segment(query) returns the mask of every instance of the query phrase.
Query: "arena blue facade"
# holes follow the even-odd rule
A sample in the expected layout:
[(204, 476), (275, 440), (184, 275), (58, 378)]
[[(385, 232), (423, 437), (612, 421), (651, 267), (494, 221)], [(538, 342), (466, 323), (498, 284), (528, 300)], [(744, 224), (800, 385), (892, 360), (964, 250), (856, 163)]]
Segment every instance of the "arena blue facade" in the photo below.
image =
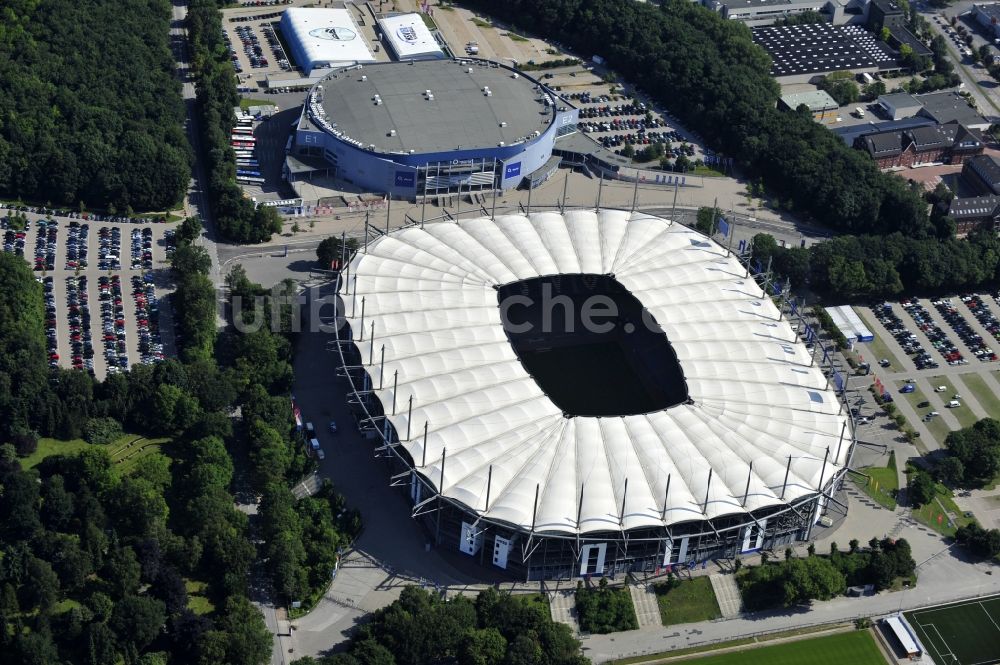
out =
[[(418, 152), (383, 152), (366, 147), (356, 140), (335, 134), (337, 117), (316, 117), (323, 113), (307, 100), (296, 132), (295, 143), (297, 153), (323, 157), (330, 166), (329, 174), (369, 191), (406, 199), (458, 192), (505, 190), (517, 187), (526, 177), (544, 166), (551, 156), (556, 137), (576, 130), (578, 110), (568, 106), (555, 106), (563, 102), (551, 93), (552, 105), (546, 104), (546, 111), (552, 114), (544, 130), (522, 141), (507, 145), (487, 145), (458, 149)], [(524, 77), (526, 85), (535, 84), (544, 96), (550, 92), (538, 81), (499, 63), (490, 63), (510, 71), (512, 78)], [(534, 113), (529, 108), (524, 113)]]

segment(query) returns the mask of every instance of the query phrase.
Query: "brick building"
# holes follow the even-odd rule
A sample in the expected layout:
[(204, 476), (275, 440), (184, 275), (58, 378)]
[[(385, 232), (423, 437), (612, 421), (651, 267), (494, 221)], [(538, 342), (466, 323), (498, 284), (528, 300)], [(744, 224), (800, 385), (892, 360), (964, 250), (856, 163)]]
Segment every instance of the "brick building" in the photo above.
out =
[(981, 154), (985, 147), (982, 138), (975, 132), (956, 122), (945, 124), (910, 128), (899, 131), (878, 132), (861, 136), (856, 139), (853, 147), (866, 151), (874, 159), (881, 169), (897, 167), (909, 167), (921, 164), (943, 163), (960, 164), (970, 157)]

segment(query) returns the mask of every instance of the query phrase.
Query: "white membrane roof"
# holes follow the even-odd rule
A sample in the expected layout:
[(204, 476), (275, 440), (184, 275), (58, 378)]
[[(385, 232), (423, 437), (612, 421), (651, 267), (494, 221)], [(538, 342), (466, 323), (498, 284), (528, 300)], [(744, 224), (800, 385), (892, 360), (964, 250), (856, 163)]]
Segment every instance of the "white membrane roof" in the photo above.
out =
[[(851, 436), (836, 396), (791, 327), (735, 258), (701, 234), (658, 217), (616, 210), (577, 210), (473, 219), (406, 228), (374, 241), (351, 261), (348, 291), (365, 300), (363, 323), (359, 304), (347, 319), (356, 335), (363, 324), (366, 337), (358, 345), (365, 363), (369, 359), (371, 325), (374, 320), (374, 377), (379, 377), (378, 358), (385, 345), (384, 377), (399, 376), (395, 397), (391, 377), (376, 392), (401, 440), (407, 438), (410, 397), (413, 401), (409, 440), (401, 441), (419, 471), (440, 493), (491, 519), (530, 529), (538, 490), (535, 531), (567, 534), (661, 526), (778, 506), (818, 492), (847, 461)], [(617, 417), (566, 417), (526, 372), (503, 331), (495, 286), (541, 276), (572, 273), (611, 274), (645, 306), (666, 334), (682, 367), (691, 402), (646, 414)]]

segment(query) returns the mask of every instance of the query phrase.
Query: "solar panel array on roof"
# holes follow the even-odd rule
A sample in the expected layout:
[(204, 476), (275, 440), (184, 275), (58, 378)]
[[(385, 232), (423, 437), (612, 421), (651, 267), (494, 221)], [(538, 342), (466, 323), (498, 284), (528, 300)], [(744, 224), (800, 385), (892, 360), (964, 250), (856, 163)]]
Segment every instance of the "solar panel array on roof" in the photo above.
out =
[(772, 76), (779, 77), (800, 74), (821, 74), (826, 72), (887, 67), (895, 64), (895, 57), (886, 45), (860, 26), (834, 26), (824, 23), (787, 26), (773, 26), (753, 29), (753, 40), (768, 52), (773, 62), (771, 70)]

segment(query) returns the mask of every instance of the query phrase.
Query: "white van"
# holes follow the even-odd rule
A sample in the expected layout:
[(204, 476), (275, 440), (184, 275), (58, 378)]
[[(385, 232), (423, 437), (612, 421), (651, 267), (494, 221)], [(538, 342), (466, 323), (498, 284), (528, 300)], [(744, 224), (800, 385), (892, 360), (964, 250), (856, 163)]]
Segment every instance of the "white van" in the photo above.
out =
[(935, 388), (935, 392), (941, 393), (942, 392), (946, 392), (947, 388), (946, 386), (942, 385)]
[(948, 408), (957, 408), (961, 407), (961, 403), (957, 400), (950, 400), (948, 404)]
[(309, 441), (311, 447), (314, 451), (318, 451), (320, 448), (320, 444), (317, 439), (314, 438)]

